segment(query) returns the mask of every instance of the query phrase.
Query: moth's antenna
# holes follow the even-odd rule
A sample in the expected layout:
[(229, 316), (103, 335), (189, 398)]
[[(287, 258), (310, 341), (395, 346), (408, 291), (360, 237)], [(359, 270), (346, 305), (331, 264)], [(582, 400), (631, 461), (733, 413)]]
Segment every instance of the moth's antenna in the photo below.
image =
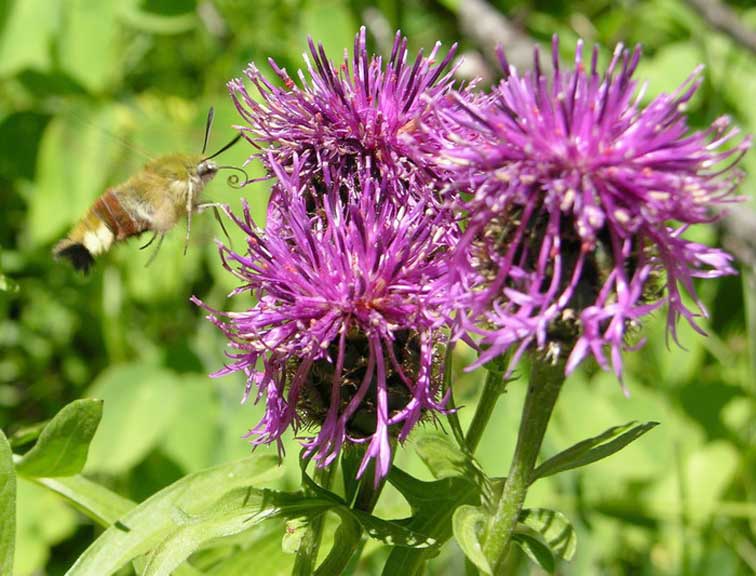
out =
[(237, 134), (232, 140), (216, 152), (209, 156), (204, 159), (209, 160), (216, 157), (230, 148), (234, 145), (240, 140), (242, 136), (241, 134)]
[(204, 155), (207, 148), (208, 143), (211, 130), (214, 118), (214, 107), (211, 106), (208, 113), (205, 132), (204, 136), (204, 140), (202, 150), (202, 154)]

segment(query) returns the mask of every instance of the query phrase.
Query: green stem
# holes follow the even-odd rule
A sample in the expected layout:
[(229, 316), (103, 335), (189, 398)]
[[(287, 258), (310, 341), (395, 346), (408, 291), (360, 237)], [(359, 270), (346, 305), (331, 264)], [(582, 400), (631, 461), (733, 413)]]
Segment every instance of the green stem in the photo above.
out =
[[(325, 518), (325, 513), (312, 519), (309, 524), (303, 537), (298, 549), (292, 574), (302, 576), (313, 574), (322, 538), (322, 534)], [(320, 486), (327, 490), (331, 487), (338, 464), (334, 463), (324, 468), (315, 467), (313, 480)]]
[(473, 455), (482, 437), (484, 431), (492, 414), (498, 399), (506, 390), (508, 380), (504, 379), (502, 373), (497, 371), (488, 371), (485, 381), (483, 390), (471, 423), (466, 436), (466, 445)]
[[(353, 506), (354, 509), (363, 511), (368, 513), (372, 513), (385, 485), (387, 478), (381, 478), (376, 486), (375, 479), (375, 460), (371, 460), (367, 466), (364, 473), (361, 478)], [(391, 447), (392, 467), (393, 465), (393, 459), (396, 449), (396, 442), (392, 440)]]
[(528, 486), (548, 423), (565, 377), (563, 362), (552, 363), (534, 357), (531, 376), (525, 401), (513, 460), (500, 498), (497, 503), (495, 513), (489, 518), (483, 550), (495, 574), (506, 556), (510, 546), (512, 534), (516, 526), (526, 495)]

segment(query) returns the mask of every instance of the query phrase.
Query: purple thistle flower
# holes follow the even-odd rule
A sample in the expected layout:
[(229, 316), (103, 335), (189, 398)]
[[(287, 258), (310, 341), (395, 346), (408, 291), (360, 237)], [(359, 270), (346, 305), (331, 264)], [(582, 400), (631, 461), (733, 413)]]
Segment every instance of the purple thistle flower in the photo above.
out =
[(306, 425), (320, 426), (316, 435), (302, 440), (307, 452), (322, 466), (330, 464), (346, 443), (368, 443), (358, 475), (362, 474), (371, 459), (376, 461), (376, 481), (389, 472), (393, 437), (402, 442), (421, 419), (443, 410), (445, 401), (440, 396), (443, 350), (446, 338), (441, 309), (434, 303), (434, 285), (446, 269), (446, 256), (455, 235), (448, 228), (435, 226), (420, 203), (406, 209), (386, 200), (388, 182), (375, 180), (363, 166), (354, 180), (331, 179), (332, 171), (325, 171), (325, 192), (315, 196), (310, 189), (314, 184), (296, 171), (289, 175), (271, 159), (270, 164), (284, 193), (279, 198), (281, 223), (273, 229), (261, 230), (253, 223), (246, 205), (242, 219), (229, 214), (247, 236), (247, 255), (238, 254), (223, 245), (220, 249), (224, 265), (244, 283), (232, 294), (251, 293), (257, 304), (245, 311), (223, 313), (209, 309), (209, 317), (228, 337), (233, 362), (215, 375), (243, 371), (247, 377), (245, 400), (254, 386), (259, 400), (265, 398), (265, 417), (248, 433), (254, 445), (278, 442), (287, 428), (297, 430)]
[(397, 32), (391, 54), (385, 67), (380, 56), (368, 57), (365, 27), (356, 35), (351, 63), (347, 54), (338, 69), (328, 60), (322, 45), (317, 46), (309, 39), (310, 57), (304, 54), (309, 81), (301, 70), (298, 74), (301, 87), (271, 59), (269, 64), (283, 83), (283, 87), (275, 86), (264, 77), (253, 63), (244, 72), (259, 94), (258, 101), (251, 97), (242, 79), (231, 80), (228, 87), (237, 109), (247, 125), (237, 127), (258, 152), (250, 156), (260, 158), (273, 176), (272, 162), (290, 172), (294, 158), (298, 158), (301, 177), (315, 177), (330, 169), (335, 169), (345, 176), (353, 174), (359, 166), (370, 166), (375, 177), (388, 183), (401, 199), (408, 189), (422, 191), (436, 180), (437, 165), (433, 152), (438, 150), (436, 139), (429, 136), (436, 117), (432, 107), (453, 103), (447, 96), (452, 88), (454, 67), (447, 69), (457, 49), (454, 44), (439, 64), (434, 64), (441, 44), (436, 44), (428, 57), (424, 57), (421, 51), (411, 65), (407, 63), (407, 39)]
[[(707, 313), (697, 297), (692, 278), (710, 278), (733, 273), (730, 256), (723, 251), (688, 240), (683, 235), (693, 224), (713, 222), (712, 208), (738, 199), (731, 195), (741, 176), (731, 168), (750, 146), (750, 138), (731, 144), (738, 132), (722, 117), (704, 132), (690, 132), (683, 111), (701, 82), (699, 68), (672, 95), (661, 94), (644, 107), (640, 102), (646, 86), (637, 91), (632, 76), (640, 58), (640, 47), (631, 52), (618, 45), (604, 75), (597, 70), (598, 51), (595, 47), (588, 71), (582, 61), (582, 41), (577, 46), (574, 70), (561, 70), (558, 58), (558, 39), (553, 37), (553, 71), (549, 77), (541, 71), (537, 49), (534, 70), (521, 76), (499, 51), (505, 76), (484, 106), (459, 100), (464, 111), (441, 110), (439, 114), (448, 123), (443, 133), (456, 132), (457, 138), (445, 142), (447, 160), (456, 167), (456, 185), (470, 196), (458, 202), (470, 218), (456, 258), (458, 289), (462, 294), (462, 327), (481, 335), (483, 351), (476, 366), (514, 347), (511, 367), (529, 347), (567, 356), (567, 374), (590, 354), (607, 370), (607, 348), (616, 374), (621, 380), (621, 350), (626, 346), (628, 331), (638, 319), (665, 303), (669, 304), (668, 327), (674, 337), (676, 320), (681, 314), (700, 332), (694, 317)], [(698, 308), (697, 312), (684, 305), (682, 291), (689, 293)]]

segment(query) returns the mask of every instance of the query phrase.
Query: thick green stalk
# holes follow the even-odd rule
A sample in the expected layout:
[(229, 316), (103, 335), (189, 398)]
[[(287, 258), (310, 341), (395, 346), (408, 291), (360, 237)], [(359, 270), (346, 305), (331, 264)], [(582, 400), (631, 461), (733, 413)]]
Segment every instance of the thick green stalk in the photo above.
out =
[(483, 550), (496, 575), (508, 552), (512, 535), (525, 499), (529, 483), (548, 423), (565, 377), (563, 362), (552, 363), (546, 360), (534, 358), (529, 385), (523, 409), (514, 457), (500, 498), (496, 504), (495, 513), (491, 516), (487, 527)]
[(487, 372), (483, 390), (474, 415), (466, 436), (466, 443), (470, 453), (474, 453), (480, 441), (497, 402), (499, 396), (505, 392), (508, 381), (503, 378), (503, 373), (492, 370)]
[[(325, 513), (311, 520), (301, 541), (298, 549), (292, 574), (299, 576), (306, 576), (312, 574), (315, 568), (318, 554), (322, 538), (322, 533), (325, 517)], [(327, 490), (331, 487), (337, 467), (337, 463), (335, 462), (329, 466), (322, 468), (316, 467), (314, 473), (314, 481), (320, 486)]]
[[(363, 475), (361, 478), (353, 506), (354, 509), (360, 510), (366, 512), (371, 513), (375, 507), (385, 485), (386, 481), (385, 477), (380, 479), (376, 485), (375, 479), (375, 460), (372, 460), (367, 466)], [(392, 462), (395, 454), (396, 442), (392, 440), (391, 447)]]

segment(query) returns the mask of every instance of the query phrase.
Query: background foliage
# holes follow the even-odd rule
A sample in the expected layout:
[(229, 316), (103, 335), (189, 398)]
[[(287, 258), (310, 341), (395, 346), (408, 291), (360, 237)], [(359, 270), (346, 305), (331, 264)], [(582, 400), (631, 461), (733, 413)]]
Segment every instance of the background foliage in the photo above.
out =
[[(215, 147), (231, 137), (236, 116), (223, 85), (253, 59), (262, 66), (269, 55), (292, 71), (300, 67), (307, 34), (323, 41), (331, 57), (339, 58), (360, 24), (366, 22), (376, 50), (385, 50), (385, 37), (401, 27), (414, 49), (458, 40), (467, 56), (466, 74), (485, 73), (480, 43), (462, 27), (464, 1), (260, 0), (125, 0), (7, 0), (0, 3), (0, 426), (8, 435), (49, 417), (77, 397), (103, 398), (104, 412), (84, 473), (137, 502), (184, 475), (249, 453), (242, 435), (261, 416), (258, 407), (240, 404), (241, 378), (208, 379), (207, 374), (223, 365), (223, 340), (187, 299), (193, 294), (220, 308), (234, 281), (220, 268), (213, 240), (219, 231), (211, 218), (197, 218), (189, 255), (182, 257), (183, 232), (171, 233), (150, 269), (135, 240), (116, 248), (85, 278), (50, 258), (50, 248), (105, 188), (124, 179), (149, 157), (172, 151), (198, 152), (207, 108), (216, 106)], [(658, 420), (662, 424), (621, 454), (590, 467), (538, 483), (527, 502), (561, 510), (575, 523), (580, 544), (575, 560), (558, 568), (562, 574), (749, 574), (756, 570), (756, 453), (754, 448), (755, 298), (745, 267), (741, 276), (705, 285), (703, 298), (711, 310), (707, 340), (680, 326), (684, 351), (665, 343), (663, 314), (645, 327), (649, 342), (642, 353), (628, 355), (627, 383), (632, 395), (625, 399), (615, 379), (589, 367), (568, 380), (547, 436), (543, 453), (551, 453), (626, 420)], [(644, 44), (645, 57), (637, 78), (649, 79), (649, 95), (676, 87), (699, 62), (707, 64), (706, 83), (690, 109), (692, 123), (703, 124), (726, 112), (748, 132), (756, 128), (756, 59), (679, 0), (574, 2), (547, 0), (531, 4), (517, 0), (495, 3), (517, 28), (542, 44), (559, 32), (567, 60), (577, 37), (609, 47), (618, 41)], [(15, 575), (62, 574), (101, 530), (52, 494), (19, 478)], [(503, 398), (479, 450), (479, 459), (490, 474), (504, 474), (512, 452), (524, 384), (517, 380)], [(289, 574), (294, 558), (280, 545), (284, 528), (280, 522), (261, 526), (245, 558), (262, 573)], [(465, 358), (456, 359), (463, 424), (474, 410), (481, 374), (462, 374)], [(428, 574), (463, 573), (463, 553), (452, 544), (429, 564)], [(292, 440), (277, 488), (295, 488), (299, 482), (296, 445)], [(375, 574), (386, 555), (385, 549), (373, 542), (355, 574)], [(409, 512), (399, 494), (388, 487), (377, 512), (395, 517)], [(397, 458), (403, 469), (430, 480), (410, 441)], [(240, 194), (218, 179), (209, 186), (207, 197), (237, 205)], [(267, 198), (265, 183), (242, 191), (260, 217)], [(756, 9), (732, 3), (744, 23), (756, 24)], [(240, 144), (224, 160), (241, 164), (250, 149)], [(756, 196), (756, 177), (752, 175), (740, 189), (752, 199)], [(756, 175), (753, 153), (744, 164)]]

